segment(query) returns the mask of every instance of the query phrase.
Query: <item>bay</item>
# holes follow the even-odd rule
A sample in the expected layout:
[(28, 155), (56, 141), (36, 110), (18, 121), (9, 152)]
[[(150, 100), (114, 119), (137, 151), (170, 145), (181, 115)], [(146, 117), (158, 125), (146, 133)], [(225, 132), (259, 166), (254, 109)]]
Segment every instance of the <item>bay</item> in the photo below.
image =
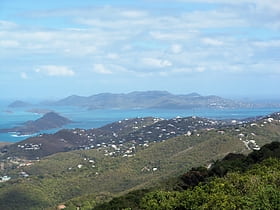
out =
[[(93, 128), (97, 128), (110, 123), (127, 118), (146, 117), (150, 116), (168, 119), (179, 116), (183, 117), (194, 116), (204, 117), (214, 119), (242, 119), (250, 117), (263, 116), (280, 110), (276, 108), (233, 109), (132, 109), (126, 110), (110, 109), (104, 110), (100, 109), (96, 110), (89, 110), (85, 108), (75, 107), (66, 107), (56, 106), (46, 107), (48, 106), (40, 107), (40, 108), (52, 110), (67, 118), (71, 119), (74, 122), (63, 127), (64, 128), (82, 128), (86, 129)], [(0, 128), (10, 128), (21, 124), (29, 120), (35, 120), (41, 117), (42, 114), (27, 112), (28, 109), (8, 109), (5, 103), (0, 103)], [(0, 133), (0, 142), (17, 142), (25, 139), (31, 136), (18, 136), (14, 133)], [(53, 129), (40, 132), (41, 133), (54, 133), (60, 129)]]

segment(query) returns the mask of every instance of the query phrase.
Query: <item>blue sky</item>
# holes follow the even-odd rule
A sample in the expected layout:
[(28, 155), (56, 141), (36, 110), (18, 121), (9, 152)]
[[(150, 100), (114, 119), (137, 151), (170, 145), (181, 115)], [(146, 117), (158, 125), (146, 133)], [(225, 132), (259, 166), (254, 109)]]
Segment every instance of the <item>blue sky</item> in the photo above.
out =
[(231, 98), (238, 97), (254, 98), (258, 97), (273, 98), (280, 98), (279, 90), (280, 72), (280, 0), (238, 0), (231, 2), (227, 0), (115, 0), (108, 1), (90, 0), (51, 0), (47, 1), (39, 0), (0, 0), (0, 80), (1, 98), (60, 98), (75, 94), (86, 96), (103, 92), (111, 92), (115, 93), (150, 90), (166, 90), (173, 93), (184, 94), (192, 92), (197, 92), (203, 95), (218, 95)]

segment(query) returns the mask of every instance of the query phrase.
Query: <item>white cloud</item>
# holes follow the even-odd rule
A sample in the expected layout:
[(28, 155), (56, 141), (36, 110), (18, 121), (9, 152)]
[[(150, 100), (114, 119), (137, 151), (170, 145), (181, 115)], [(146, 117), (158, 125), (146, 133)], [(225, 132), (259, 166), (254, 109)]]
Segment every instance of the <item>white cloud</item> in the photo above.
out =
[(0, 28), (1, 30), (6, 29), (13, 29), (17, 27), (18, 25), (16, 23), (9, 21), (0, 20)]
[(199, 66), (195, 68), (195, 71), (199, 72), (203, 72), (207, 69), (203, 66)]
[(185, 74), (189, 74), (197, 72), (201, 73), (206, 71), (206, 67), (202, 66), (195, 66), (191, 67), (185, 67), (175, 68), (170, 71), (171, 74), (176, 74), (180, 75)]
[(183, 31), (175, 33), (177, 32), (166, 32), (156, 31), (152, 31), (151, 33), (150, 31), (150, 36), (155, 39), (162, 40), (172, 40), (170, 41), (179, 40), (188, 40), (190, 38), (190, 34), (187, 33), (189, 32)]
[(277, 14), (277, 12), (279, 16), (280, 11), (280, 7), (279, 0), (256, 0), (254, 1), (252, 0), (250, 1), (251, 3), (256, 5), (256, 9), (259, 10), (264, 11), (268, 13), (269, 13), (273, 12), (271, 13)]
[(0, 47), (7, 48), (14, 48), (19, 46), (20, 45), (18, 41), (12, 40), (0, 40)]
[(121, 19), (109, 20), (105, 20), (97, 18), (93, 19), (84, 18), (80, 18), (76, 20), (78, 22), (76, 23), (87, 25), (96, 27), (100, 28), (115, 29), (125, 28), (126, 30), (129, 26), (129, 28), (135, 28), (149, 24), (149, 20), (147, 19)]
[(182, 68), (178, 68), (172, 69), (171, 73), (179, 73), (177, 74), (185, 73), (189, 73), (193, 72), (193, 69), (189, 68), (188, 68), (180, 67)]
[(40, 66), (34, 70), (38, 73), (43, 73), (49, 76), (74, 76), (75, 74), (75, 72), (67, 67), (65, 66), (49, 65), (42, 65), (44, 66)]
[(263, 7), (265, 7), (266, 6), (271, 8), (272, 7), (280, 8), (278, 0), (265, 0), (267, 1), (259, 0), (237, 0), (233, 1), (223, 0), (175, 0), (177, 1), (190, 3), (193, 2), (209, 3), (218, 4), (235, 5), (253, 4)]
[(108, 32), (100, 30), (91, 29), (81, 30), (80, 31), (67, 29), (61, 30), (51, 30), (53, 31), (43, 30), (42, 31), (33, 29), (31, 30), (24, 30), (20, 31), (16, 30), (0, 31), (0, 46), (11, 47), (17, 47), (17, 51), (14, 51), (14, 55), (26, 55), (27, 53), (48, 54), (64, 55), (68, 56), (83, 57), (88, 55), (97, 54), (102, 50), (103, 50), (104, 46), (110, 45), (119, 39), (123, 39), (124, 38), (123, 34), (121, 37), (121, 32)]
[(106, 64), (98, 63), (93, 65), (93, 72), (100, 74), (108, 75), (115, 74), (123, 74), (121, 73), (130, 74), (134, 74), (135, 72), (127, 70), (127, 69), (120, 65), (116, 64)]
[[(267, 75), (275, 75), (279, 76), (280, 74), (279, 61), (277, 62), (269, 60), (268, 61), (262, 62), (257, 62), (252, 64), (248, 64), (247, 67), (248, 70), (249, 68), (252, 73), (256, 73), (264, 75), (267, 77)], [(270, 66), (269, 67), (269, 68), (266, 67)]]
[(241, 4), (254, 2), (256, 0), (237, 0), (233, 1), (221, 0), (177, 0), (175, 1), (183, 2), (192, 3), (197, 2), (208, 3), (223, 4), (231, 4), (229, 5)]
[(257, 41), (252, 43), (254, 46), (267, 48), (268, 47), (279, 47), (280, 49), (280, 40), (270, 40), (268, 41)]
[(112, 74), (114, 73), (110, 70), (106, 68), (104, 64), (94, 64), (93, 70), (95, 73), (102, 74)]
[[(74, 10), (68, 10), (63, 13), (59, 11), (42, 13), (43, 17), (55, 16), (56, 19), (66, 15), (69, 24), (74, 21), (75, 25), (69, 28), (51, 29), (43, 26), (37, 27), (23, 28), (12, 23), (0, 21), (0, 27), (5, 25), (5, 30), (0, 30), (0, 54), (8, 57), (9, 52), (11, 58), (24, 56), (34, 58), (34, 65), (46, 62), (42, 59), (63, 59), (69, 67), (74, 60), (82, 64), (80, 71), (85, 68), (96, 73), (106, 75), (121, 73), (130, 73), (136, 76), (148, 76), (159, 75), (164, 76), (173, 74), (177, 76), (181, 74), (213, 71), (214, 72), (237, 72), (246, 71), (246, 63), (263, 62), (280, 47), (278, 40), (263, 40), (262, 34), (254, 33), (255, 26), (269, 36), (274, 33), (274, 37), (277, 37), (278, 30), (266, 32), (271, 19), (260, 18), (273, 9), (275, 15), (278, 7), (275, 0), (262, 1), (256, 0), (233, 1), (219, 0), (193, 0), (192, 2), (220, 3), (224, 5), (204, 10), (191, 10), (177, 9), (159, 12), (157, 7), (154, 11), (149, 8), (145, 11), (104, 6), (97, 9), (93, 8)], [(50, 76), (73, 76), (75, 72), (65, 66), (39, 66), (37, 71)], [(3, 46), (14, 48), (8, 52)], [(266, 69), (270, 68), (271, 63), (267, 63)], [(275, 17), (273, 24), (278, 25)], [(97, 64), (92, 65), (93, 59)], [(21, 30), (15, 30), (18, 26)]]
[(149, 67), (158, 68), (163, 68), (172, 66), (172, 63), (168, 60), (159, 59), (153, 58), (143, 58), (142, 61), (143, 64), (149, 66)]
[(198, 11), (191, 12), (183, 14), (181, 18), (181, 27), (184, 27), (197, 30), (205, 28), (214, 28), (214, 29), (226, 27), (246, 27), (250, 25), (251, 23), (245, 18), (240, 16), (239, 11), (227, 9), (222, 10)]
[(181, 53), (183, 49), (182, 45), (178, 44), (173, 44), (171, 47), (171, 52), (175, 54)]
[(121, 16), (128, 18), (142, 18), (148, 15), (147, 14), (145, 11), (129, 10), (124, 10), (126, 11), (121, 11)]
[[(257, 25), (261, 24), (266, 27), (275, 28), (280, 28), (280, 5), (279, 0), (237, 0), (235, 1), (221, 0), (176, 0), (180, 2), (192, 3), (197, 2), (213, 4), (222, 4), (222, 10), (217, 10), (220, 14), (224, 8), (227, 8), (227, 12), (236, 14), (236, 20), (238, 19), (241, 21), (239, 22), (234, 21), (233, 23), (237, 23), (241, 24), (242, 19), (249, 25), (257, 24)], [(228, 21), (226, 16), (222, 19), (226, 24)], [(205, 19), (206, 26), (210, 23)], [(234, 24), (231, 24), (230, 27), (234, 26)], [(211, 15), (209, 20), (211, 21)], [(218, 24), (219, 25), (222, 23)]]
[(109, 53), (108, 55), (107, 53), (107, 58), (114, 60), (118, 59), (119, 57), (119, 55), (115, 53)]
[(204, 44), (216, 46), (222, 46), (224, 43), (221, 41), (216, 39), (208, 38), (203, 38), (202, 41)]
[(20, 76), (21, 76), (22, 79), (28, 79), (29, 78), (27, 74), (25, 72), (21, 72)]

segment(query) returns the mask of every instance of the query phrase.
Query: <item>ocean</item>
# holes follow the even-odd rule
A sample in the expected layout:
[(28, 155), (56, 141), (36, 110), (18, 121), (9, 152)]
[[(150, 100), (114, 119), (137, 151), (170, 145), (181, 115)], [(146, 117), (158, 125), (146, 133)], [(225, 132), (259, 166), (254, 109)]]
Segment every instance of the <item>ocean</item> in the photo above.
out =
[[(82, 128), (86, 129), (93, 128), (97, 128), (110, 123), (127, 118), (144, 117), (152, 116), (167, 119), (173, 118), (179, 116), (183, 117), (192, 116), (197, 116), (215, 119), (241, 119), (251, 117), (266, 115), (280, 110), (276, 108), (240, 109), (140, 109), (120, 110), (116, 109), (98, 110), (89, 110), (85, 108), (53, 106), (49, 107), (45, 106), (40, 108), (52, 110), (67, 118), (71, 119), (74, 123), (69, 124), (63, 127), (66, 128)], [(35, 120), (43, 116), (39, 114), (28, 112), (29, 108), (12, 109), (7, 107), (7, 103), (0, 103), (0, 128), (10, 128), (21, 124), (30, 120)], [(17, 142), (25, 139), (31, 136), (19, 136), (14, 133), (0, 133), (0, 142)], [(43, 131), (39, 133), (54, 133), (60, 129), (51, 129), (53, 130)]]

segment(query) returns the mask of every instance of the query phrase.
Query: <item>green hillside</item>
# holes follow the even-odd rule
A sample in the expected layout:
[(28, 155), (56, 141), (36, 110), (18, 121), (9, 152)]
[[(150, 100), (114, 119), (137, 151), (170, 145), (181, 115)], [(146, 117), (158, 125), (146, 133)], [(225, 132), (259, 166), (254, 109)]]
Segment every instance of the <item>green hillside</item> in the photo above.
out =
[[(149, 209), (154, 210), (171, 209), (250, 209), (280, 209), (280, 187), (279, 183), (280, 175), (280, 142), (274, 142), (261, 148), (261, 150), (251, 153), (247, 156), (235, 154), (229, 154), (222, 160), (215, 163), (209, 170), (201, 167), (192, 170), (182, 176), (164, 183), (160, 187), (152, 189), (133, 191), (123, 196), (115, 198), (109, 202), (98, 205), (94, 207), (95, 210), (108, 209)], [(77, 206), (77, 201), (74, 200), (69, 203), (69, 206)], [(86, 199), (82, 201), (80, 198), (80, 202), (84, 204), (87, 203)]]
[[(80, 201), (88, 201), (84, 205), (93, 206), (111, 199), (116, 196), (120, 196), (131, 191), (145, 189), (153, 187), (158, 187), (166, 180), (183, 174), (191, 168), (201, 166), (207, 166), (219, 159), (221, 159), (229, 153), (239, 153), (248, 154), (252, 148), (259, 149), (259, 147), (272, 141), (280, 141), (280, 124), (278, 120), (271, 120), (263, 119), (253, 125), (249, 124), (242, 124), (221, 129), (203, 130), (193, 131), (191, 135), (185, 135), (169, 139), (162, 142), (156, 142), (143, 145), (135, 145), (134, 151), (131, 155), (113, 156), (108, 155), (110, 148), (106, 147), (101, 147), (97, 149), (85, 150), (80, 150), (55, 154), (22, 166), (15, 163), (17, 160), (12, 159), (8, 160), (6, 165), (11, 166), (0, 172), (0, 175), (7, 175), (11, 177), (10, 181), (0, 183), (0, 209), (35, 209), (50, 208), (74, 199), (79, 203), (73, 203), (78, 206)], [(255, 143), (249, 142), (254, 139)], [(130, 146), (128, 141), (127, 149)]]

